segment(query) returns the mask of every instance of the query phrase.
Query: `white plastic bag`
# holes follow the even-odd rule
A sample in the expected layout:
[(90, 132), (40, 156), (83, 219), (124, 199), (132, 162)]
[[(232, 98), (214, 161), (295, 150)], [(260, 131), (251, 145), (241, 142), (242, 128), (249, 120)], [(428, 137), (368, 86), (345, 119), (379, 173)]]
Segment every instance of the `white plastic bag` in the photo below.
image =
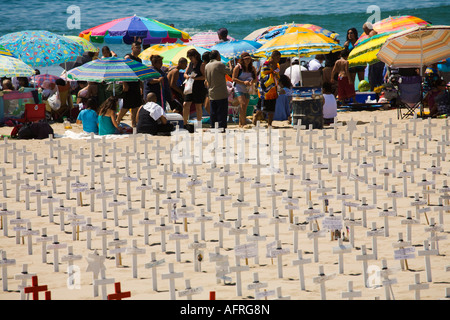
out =
[(47, 100), (49, 105), (52, 109), (52, 110), (56, 111), (60, 109), (61, 105), (60, 97), (58, 88), (57, 88), (55, 93), (48, 98)]
[(184, 93), (185, 95), (192, 94), (193, 89), (194, 79), (192, 78), (190, 78), (186, 80), (185, 83)]

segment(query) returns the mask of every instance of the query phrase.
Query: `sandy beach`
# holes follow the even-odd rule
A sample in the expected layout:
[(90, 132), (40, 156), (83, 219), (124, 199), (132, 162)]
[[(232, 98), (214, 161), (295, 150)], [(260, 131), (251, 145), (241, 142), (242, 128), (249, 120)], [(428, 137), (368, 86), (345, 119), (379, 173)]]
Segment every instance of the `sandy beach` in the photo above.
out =
[[(103, 218), (102, 199), (95, 199), (95, 209), (91, 213), (91, 195), (82, 192), (82, 206), (77, 205), (76, 192), (71, 191), (70, 199), (66, 200), (66, 182), (62, 181), (68, 169), (68, 157), (64, 152), (59, 160), (57, 150), (51, 159), (48, 140), (8, 140), (18, 150), (27, 149), (29, 162), (35, 153), (38, 159), (47, 161), (60, 176), (55, 178), (56, 190), (52, 197), (64, 200), (64, 207), (76, 208), (76, 214), (90, 219), (93, 226), (119, 233), (119, 239), (128, 241), (122, 248), (130, 248), (135, 240), (141, 254), (137, 255), (137, 277), (133, 278), (133, 256), (124, 251), (121, 255), (122, 266), (116, 266), (115, 254), (109, 253), (113, 246), (108, 246), (108, 253), (104, 262), (106, 278), (121, 283), (122, 291), (131, 291), (130, 299), (169, 300), (171, 296), (169, 281), (163, 278), (172, 263), (176, 273), (183, 273), (181, 278), (175, 278), (176, 300), (185, 300), (178, 294), (186, 290), (186, 280), (190, 280), (194, 300), (207, 300), (211, 291), (215, 292), (217, 300), (252, 300), (260, 296), (247, 286), (253, 285), (255, 273), (266, 286), (259, 289), (269, 300), (278, 299), (278, 293), (293, 300), (320, 300), (323, 293), (317, 279), (321, 265), (325, 275), (331, 277), (325, 282), (326, 300), (340, 300), (351, 280), (354, 291), (361, 291), (360, 300), (386, 299), (387, 290), (390, 299), (413, 300), (416, 294), (408, 288), (415, 283), (415, 275), (420, 274), (420, 283), (429, 285), (420, 294), (421, 299), (436, 300), (444, 298), (450, 285), (449, 211), (442, 210), (441, 217), (437, 209), (444, 185), (449, 182), (450, 167), (448, 155), (440, 159), (438, 149), (448, 148), (448, 121), (444, 119), (427, 119), (414, 123), (412, 119), (398, 120), (396, 110), (338, 112), (338, 129), (313, 130), (314, 134), (308, 135), (308, 130), (300, 130), (303, 146), (296, 145), (297, 130), (285, 122), (273, 122), (279, 138), (286, 136), (287, 171), (293, 170), (298, 179), (293, 182), (292, 204), (298, 203), (291, 216), (285, 200), (291, 184), (285, 177), (283, 159), (278, 162), (281, 172), (274, 175), (261, 174), (260, 202), (259, 213), (267, 216), (259, 220), (259, 235), (266, 237), (258, 242), (258, 264), (253, 257), (236, 259), (236, 253), (242, 253), (242, 245), (251, 243), (246, 237), (254, 234), (255, 219), (249, 218), (257, 204), (256, 189), (252, 187), (258, 170), (248, 163), (242, 165), (244, 176), (251, 180), (244, 182), (244, 200), (237, 202), (241, 191), (239, 182), (239, 164), (230, 164), (229, 171), (236, 174), (228, 176), (228, 194), (232, 199), (224, 201), (226, 228), (223, 229), (223, 246), (219, 252), (228, 262), (224, 280), (216, 280), (217, 265), (213, 257), (219, 244), (219, 228), (214, 227), (220, 219), (221, 202), (216, 200), (224, 186), (224, 165), (218, 163), (214, 179), (215, 192), (211, 193), (211, 210), (208, 211), (208, 195), (204, 190), (210, 177), (209, 162), (196, 166), (197, 178), (202, 184), (195, 188), (195, 204), (191, 204), (191, 191), (186, 184), (193, 179), (194, 166), (187, 164), (179, 183), (180, 201), (184, 200), (194, 217), (187, 217), (187, 233), (182, 218), (169, 222), (168, 204), (162, 204), (169, 191), (172, 199), (176, 199), (177, 181), (170, 172), (167, 177), (167, 192), (160, 195), (160, 215), (155, 214), (156, 197), (153, 191), (145, 190), (145, 208), (141, 208), (141, 181), (130, 181), (131, 207), (138, 212), (132, 217), (133, 235), (130, 234), (128, 217), (122, 213), (126, 205), (118, 207), (118, 227), (114, 224), (113, 207), (107, 207), (107, 219)], [(96, 251), (101, 255), (103, 250), (102, 237), (93, 231), (91, 235), (91, 249), (87, 249), (87, 233), (80, 225), (79, 240), (73, 240), (73, 229), (66, 213), (64, 232), (60, 225), (60, 213), (54, 212), (54, 222), (49, 222), (49, 204), (43, 201), (48, 195), (42, 195), (41, 216), (37, 212), (37, 196), (30, 196), (30, 208), (26, 211), (25, 192), (20, 190), (20, 201), (16, 201), (16, 187), (12, 183), (18, 173), (33, 186), (39, 185), (42, 192), (53, 191), (52, 180), (44, 181), (44, 169), (39, 169), (35, 181), (32, 163), (26, 166), (26, 173), (22, 172), (22, 156), (18, 156), (14, 169), (12, 148), (8, 148), (6, 164), (3, 147), (0, 151), (0, 161), (6, 175), (14, 178), (6, 180), (7, 198), (0, 182), (0, 203), (15, 214), (7, 216), (8, 236), (0, 230), (0, 249), (16, 263), (7, 267), (7, 291), (0, 291), (0, 300), (19, 300), (21, 296), (18, 286), (22, 283), (14, 277), (21, 273), (23, 264), (28, 264), (28, 273), (37, 274), (40, 285), (47, 285), (53, 300), (102, 300), (102, 289), (94, 296), (93, 276), (88, 258)], [(46, 227), (48, 237), (57, 235), (59, 243), (73, 248), (73, 254), (83, 256), (73, 262), (75, 273), (71, 278), (62, 257), (68, 254), (67, 247), (59, 250), (59, 272), (54, 270), (54, 249), (47, 249), (47, 263), (42, 263), (42, 244), (35, 242), (39, 236), (32, 236), (32, 255), (28, 254), (28, 240), (26, 236), (16, 245), (16, 234), (11, 223), (19, 210), (22, 219), (29, 219), (32, 229), (40, 232)], [(332, 210), (335, 217), (342, 218), (343, 201), (353, 203), (345, 208), (345, 220), (339, 219), (343, 224), (354, 219), (354, 243), (351, 247), (352, 231), (342, 244), (346, 249), (343, 254), (343, 274), (339, 272), (338, 254), (333, 252), (338, 245), (323, 224)], [(56, 135), (55, 141), (67, 148), (70, 144), (74, 153), (70, 175), (91, 186), (91, 169), (85, 160), (84, 175), (80, 175), (80, 163), (75, 157), (83, 147), (84, 154), (90, 155), (91, 149), (87, 140), (66, 138), (63, 124), (52, 124)], [(117, 166), (113, 167), (112, 153), (107, 151), (103, 162), (101, 146), (95, 145), (95, 160), (110, 170), (104, 173), (106, 191), (115, 191), (115, 180), (109, 176), (118, 168), (119, 174), (125, 175), (125, 157), (117, 152)], [(143, 136), (137, 138), (139, 159), (149, 158), (152, 165), (156, 165), (156, 150), (150, 149), (158, 145), (170, 150), (170, 137), (147, 136), (151, 142), (148, 154), (144, 153)], [(326, 195), (331, 195), (326, 207), (321, 193), (314, 189), (308, 194), (302, 177), (303, 165), (298, 163), (300, 148), (307, 161), (305, 171), (316, 183), (321, 176)], [(152, 187), (164, 185), (164, 176), (159, 173), (169, 166), (170, 153), (160, 152), (160, 165), (151, 171)], [(377, 259), (367, 260), (367, 269), (363, 271), (362, 251), (365, 246), (368, 255), (374, 253), (372, 237), (367, 235), (374, 223), (379, 231), (377, 239)], [(400, 232), (403, 236), (407, 254), (415, 256), (408, 259), (402, 271), (401, 260), (394, 259)], [(340, 186), (351, 197), (345, 201), (338, 198), (336, 171), (339, 165), (343, 173), (350, 167), (352, 176), (341, 176)], [(302, 250), (303, 259), (312, 259), (304, 265), (305, 290), (301, 289), (299, 267), (293, 263), (300, 258), (294, 249)], [(420, 164), (413, 169), (414, 182), (407, 176), (405, 189), (404, 180), (400, 175), (405, 164), (407, 172), (411, 172), (410, 161), (420, 153)], [(160, 263), (157, 269), (157, 291), (153, 290), (152, 270), (144, 266), (151, 262), (152, 252)], [(107, 143), (114, 143), (125, 152), (126, 145), (133, 152), (133, 141), (129, 136), (118, 139), (107, 139)], [(172, 229), (166, 232), (166, 251), (162, 252), (161, 233), (155, 229), (160, 226), (162, 217)], [(318, 240), (318, 262), (314, 261), (315, 256), (313, 240), (309, 238), (314, 224), (323, 235)], [(325, 167), (321, 170), (318, 162), (329, 165), (322, 151), (324, 135), (328, 136), (325, 143), (327, 153), (334, 155), (331, 172)], [(403, 224), (409, 210), (417, 223), (411, 225), (412, 235), (411, 245), (407, 243), (407, 224)], [(196, 264), (192, 244), (196, 235), (204, 247), (200, 248), (202, 259), (200, 264)], [(120, 177), (117, 201), (127, 203), (127, 184)], [(389, 236), (385, 235), (385, 218), (379, 214), (387, 207), (391, 212), (397, 206), (396, 215), (388, 218)], [(136, 152), (129, 157), (129, 176), (137, 179)], [(201, 240), (201, 223), (196, 220), (203, 211), (211, 220), (205, 222), (205, 240)], [(425, 249), (439, 251), (430, 256), (431, 279), (427, 280)], [(318, 210), (319, 218), (309, 221), (307, 213), (309, 195), (314, 209)], [(272, 250), (272, 257), (266, 257), (267, 246), (273, 245), (278, 233), (282, 250)], [(439, 242), (429, 241), (430, 231), (425, 230), (434, 221)], [(384, 190), (385, 175), (381, 172), (386, 165), (396, 173), (388, 177), (388, 191)], [(298, 248), (294, 242), (291, 218), (298, 221)], [(148, 245), (145, 244), (144, 213), (155, 223), (148, 225)], [(235, 236), (239, 210), (242, 216), (238, 249)], [(370, 188), (374, 181), (382, 188), (376, 192), (377, 200), (373, 207), (373, 192)], [(426, 203), (418, 206), (422, 213), (416, 214), (416, 207), (412, 205), (416, 195)], [(365, 222), (361, 207), (364, 198), (369, 208)], [(178, 256), (177, 241), (169, 237), (179, 228), (180, 235)], [(389, 118), (393, 124), (391, 142), (381, 138), (389, 134)], [(95, 172), (95, 189), (101, 189), (100, 172)], [(234, 270), (237, 262), (244, 267), (239, 278)], [(384, 279), (383, 259), (391, 272)], [(82, 127), (73, 123), (71, 132), (80, 133)], [(363, 163), (373, 164), (375, 158), (377, 167), (364, 169)], [(107, 294), (114, 293), (114, 284), (107, 284)], [(10, 134), (11, 128), (1, 127), (0, 134)], [(280, 218), (274, 220), (273, 211), (274, 202)], [(344, 154), (341, 160), (341, 139), (351, 141), (344, 141)], [(173, 171), (184, 169), (180, 164), (173, 164)], [(106, 243), (113, 241), (115, 235), (107, 234)], [(421, 186), (424, 175), (427, 181), (436, 183)], [(147, 178), (147, 171), (140, 169), (141, 178)], [(283, 142), (279, 140), (279, 156), (283, 151)], [(432, 243), (431, 248), (424, 248), (424, 240)], [(429, 123), (436, 126), (431, 127), (431, 137), (427, 137)], [(241, 202), (248, 204), (240, 208), (232, 204)], [(239, 131), (236, 125), (230, 125), (228, 129)], [(448, 205), (448, 200), (442, 199), (442, 205)], [(394, 150), (397, 160), (391, 160)], [(384, 141), (386, 155), (382, 155)], [(124, 121), (130, 123), (128, 114)], [(310, 136), (313, 148), (309, 148)], [(348, 235), (344, 225), (342, 232)], [(432, 170), (433, 165), (441, 170)]]

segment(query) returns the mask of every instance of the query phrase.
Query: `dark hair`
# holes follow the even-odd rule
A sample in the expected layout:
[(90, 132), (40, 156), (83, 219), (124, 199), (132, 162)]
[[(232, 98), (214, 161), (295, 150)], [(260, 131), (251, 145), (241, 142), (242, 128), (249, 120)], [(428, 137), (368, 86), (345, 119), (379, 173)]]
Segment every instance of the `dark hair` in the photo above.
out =
[(271, 55), (271, 57), (277, 56), (281, 57), (281, 53), (277, 50), (274, 50)]
[(162, 61), (163, 59), (163, 57), (159, 55), (152, 55), (150, 56), (150, 60), (153, 66), (154, 64), (154, 63), (158, 61)]
[(183, 63), (187, 63), (187, 59), (183, 57), (182, 57), (178, 60), (178, 64)]
[(100, 106), (98, 114), (101, 115), (105, 115), (108, 110), (112, 110), (115, 112), (117, 108), (117, 106), (118, 98), (114, 96), (111, 96)]
[(250, 54), (246, 52), (242, 53), (240, 58), (238, 62), (241, 65), (243, 73), (244, 72), (251, 72), (254, 79), (256, 79), (256, 71), (252, 64), (253, 60), (251, 59), (252, 62), (248, 65), (248, 67), (245, 65), (244, 60), (246, 57), (250, 57), (251, 58)]
[(285, 75), (281, 75), (279, 80), (281, 85), (284, 87), (291, 88), (292, 88), (292, 84), (290, 78)]
[(24, 87), (29, 87), (29, 81), (27, 77), (18, 77), (17, 79), (19, 82), (20, 84), (20, 81), (24, 81)]
[(358, 38), (358, 32), (356, 28), (351, 28), (347, 30), (346, 39), (348, 41), (350, 40), (348, 36), (348, 32), (351, 31), (352, 31), (355, 36), (356, 41)]
[(141, 41), (134, 41), (133, 40), (132, 45), (137, 46), (141, 46), (142, 45)]
[(112, 57), (112, 54), (110, 48), (107, 46), (103, 46), (102, 49), (102, 54), (105, 49)]
[(206, 63), (208, 63), (211, 59), (211, 55), (209, 51), (205, 51), (202, 55), (202, 61)]
[(55, 84), (59, 86), (65, 86), (66, 84), (66, 82), (62, 79), (58, 78), (60, 79), (56, 79)]
[(328, 93), (332, 93), (332, 84), (329, 82), (324, 82), (322, 86), (324, 92)]
[(218, 33), (219, 40), (220, 39), (224, 39), (223, 38), (227, 39), (228, 34), (228, 30), (225, 28), (220, 28), (217, 33)]
[(187, 55), (188, 58), (193, 57), (195, 57), (198, 62), (201, 62), (202, 61), (201, 56), (197, 50), (195, 49), (191, 49), (189, 50), (188, 50), (186, 55)]
[(87, 109), (90, 109), (97, 112), (98, 106), (97, 99), (95, 97), (91, 97), (87, 99), (86, 106)]
[(216, 59), (220, 57), (220, 55), (219, 51), (215, 50), (212, 50), (210, 53), (210, 58), (212, 59)]
[(346, 58), (349, 56), (350, 51), (347, 49), (345, 49), (341, 51), (341, 57)]

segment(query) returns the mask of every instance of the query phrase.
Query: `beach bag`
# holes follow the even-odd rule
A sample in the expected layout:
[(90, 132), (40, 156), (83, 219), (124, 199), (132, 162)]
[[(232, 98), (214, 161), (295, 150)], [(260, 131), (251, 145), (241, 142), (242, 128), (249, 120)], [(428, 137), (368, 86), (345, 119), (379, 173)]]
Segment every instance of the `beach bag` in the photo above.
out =
[(20, 139), (44, 139), (48, 138), (50, 134), (54, 134), (53, 128), (46, 122), (44, 121), (42, 122), (30, 123), (26, 124), (19, 129), (17, 136)]
[(192, 78), (190, 78), (185, 81), (184, 94), (187, 95), (192, 94), (193, 90), (194, 79)]
[(57, 88), (56, 92), (47, 99), (49, 106), (55, 111), (59, 110), (61, 106), (61, 103), (59, 91)]

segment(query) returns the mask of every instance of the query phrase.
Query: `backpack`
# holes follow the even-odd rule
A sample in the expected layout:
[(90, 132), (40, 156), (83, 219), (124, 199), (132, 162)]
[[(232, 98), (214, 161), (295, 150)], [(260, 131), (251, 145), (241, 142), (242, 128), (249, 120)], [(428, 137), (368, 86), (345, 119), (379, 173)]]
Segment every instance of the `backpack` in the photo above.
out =
[(30, 123), (28, 123), (24, 125), (18, 130), (17, 137), (20, 139), (44, 139), (48, 138), (50, 134), (53, 135), (54, 133), (53, 129), (47, 122), (43, 121), (42, 122)]

